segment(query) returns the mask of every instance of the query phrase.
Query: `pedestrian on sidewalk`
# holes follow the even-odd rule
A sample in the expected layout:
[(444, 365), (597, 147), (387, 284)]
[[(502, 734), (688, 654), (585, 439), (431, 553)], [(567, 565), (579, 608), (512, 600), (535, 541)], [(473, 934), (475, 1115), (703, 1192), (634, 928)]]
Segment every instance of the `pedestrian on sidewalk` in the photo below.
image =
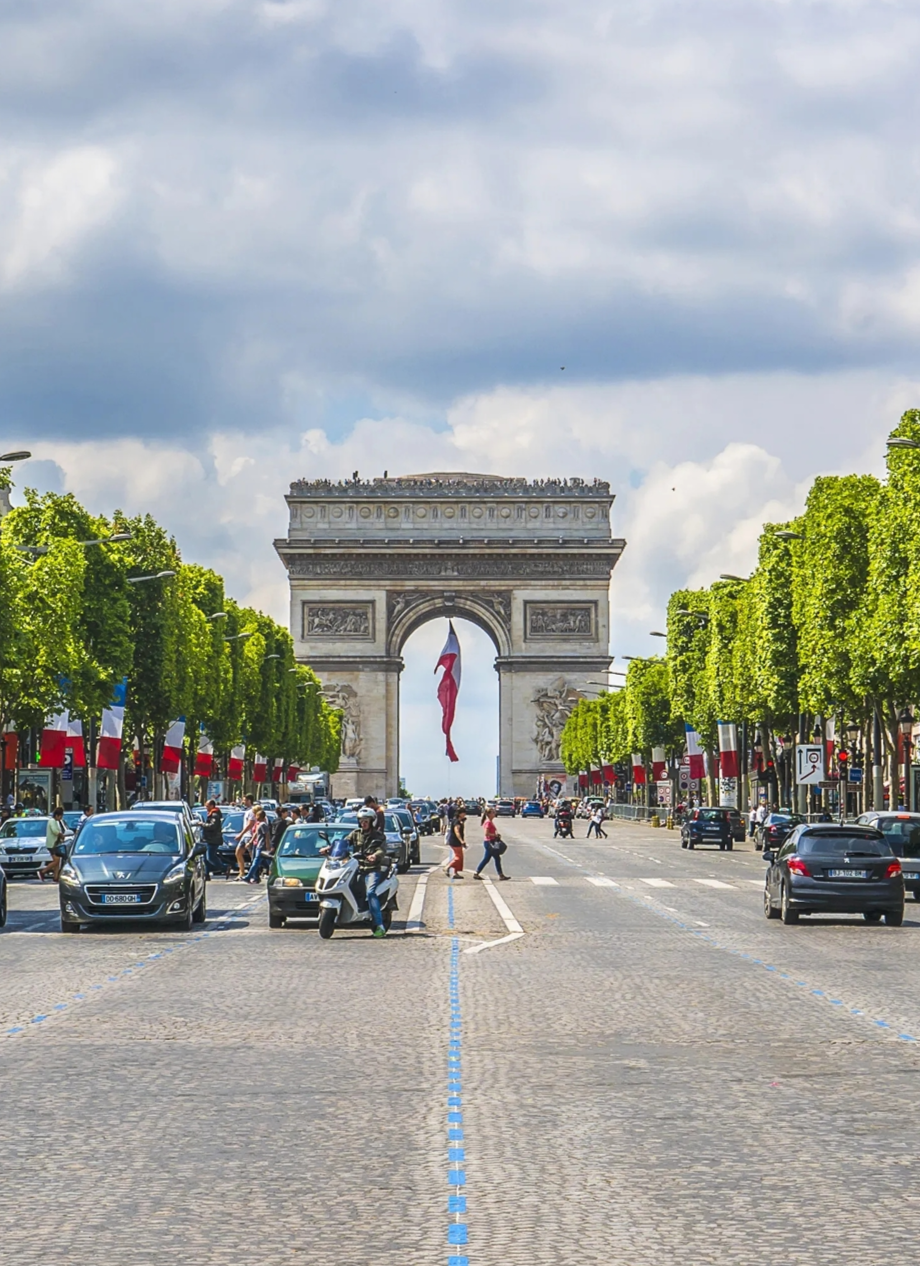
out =
[(506, 847), (498, 833), (494, 820), (496, 815), (494, 808), (488, 807), (485, 812), (483, 828), (484, 834), (484, 856), (474, 874), (474, 879), (482, 879), (481, 873), (491, 859), (493, 861), (500, 880), (506, 880), (510, 877), (504, 874), (501, 865), (501, 856)]
[(206, 846), (205, 859), (206, 870), (209, 880), (216, 874), (226, 875), (229, 871), (229, 866), (225, 866), (218, 853), (219, 848), (223, 841), (223, 814), (212, 797), (206, 801), (207, 816), (201, 831), (202, 839)]
[(606, 832), (603, 829), (603, 824), (605, 817), (603, 806), (598, 804), (594, 806), (593, 810), (591, 813), (586, 838), (590, 838), (593, 830), (596, 838), (607, 838)]
[(451, 850), (451, 855), (446, 868), (447, 877), (463, 879), (464, 852), (466, 845), (464, 836), (466, 816), (465, 812), (461, 809), (456, 814), (448, 829), (446, 841)]

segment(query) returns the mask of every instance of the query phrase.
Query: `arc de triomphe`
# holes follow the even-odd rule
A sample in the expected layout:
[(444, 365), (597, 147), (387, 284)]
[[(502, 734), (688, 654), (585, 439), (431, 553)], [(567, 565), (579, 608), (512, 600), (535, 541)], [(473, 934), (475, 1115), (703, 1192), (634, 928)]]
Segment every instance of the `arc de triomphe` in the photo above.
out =
[(396, 794), (398, 787), (399, 729), (399, 678), (402, 648), (411, 633), (435, 617), (463, 617), (482, 627), (495, 643), (500, 707), (500, 795), (532, 795), (539, 775), (562, 775), (559, 748), (560, 733), (572, 706), (609, 665), (609, 579), (626, 542), (611, 537), (609, 484), (569, 479), (537, 482), (463, 473), (435, 473), (361, 482), (298, 481), (291, 485), (289, 535), (274, 544), (289, 573), (294, 654), (316, 670), (331, 701), (344, 709), (342, 760), (335, 782), (335, 795)]

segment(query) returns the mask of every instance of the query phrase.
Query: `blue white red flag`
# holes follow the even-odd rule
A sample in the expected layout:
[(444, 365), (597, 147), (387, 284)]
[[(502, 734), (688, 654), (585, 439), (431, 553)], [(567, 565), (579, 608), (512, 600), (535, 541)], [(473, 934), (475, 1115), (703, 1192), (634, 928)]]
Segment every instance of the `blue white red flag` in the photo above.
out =
[(685, 724), (686, 740), (686, 752), (689, 764), (690, 779), (701, 779), (705, 776), (703, 755), (699, 740), (699, 735), (690, 724)]
[(101, 728), (97, 748), (97, 768), (118, 769), (122, 742), (126, 696), (127, 677), (115, 686), (112, 705), (103, 710)]
[(451, 730), (454, 719), (461, 678), (461, 659), (459, 642), (451, 620), (447, 639), (434, 671), (444, 668), (443, 675), (437, 689), (437, 697), (442, 707), (442, 729), (446, 739), (446, 754), (450, 761), (455, 762), (459, 760), (451, 740)]

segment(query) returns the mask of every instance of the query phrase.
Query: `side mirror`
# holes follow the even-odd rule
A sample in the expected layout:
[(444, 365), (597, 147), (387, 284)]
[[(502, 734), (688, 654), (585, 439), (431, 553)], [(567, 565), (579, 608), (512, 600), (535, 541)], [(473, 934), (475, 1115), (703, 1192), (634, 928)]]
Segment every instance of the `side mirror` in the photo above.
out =
[(192, 859), (206, 855), (206, 846), (202, 843), (197, 843), (193, 849), (191, 855)]
[(764, 863), (772, 863), (775, 859), (775, 855), (773, 851), (765, 849), (762, 855)]

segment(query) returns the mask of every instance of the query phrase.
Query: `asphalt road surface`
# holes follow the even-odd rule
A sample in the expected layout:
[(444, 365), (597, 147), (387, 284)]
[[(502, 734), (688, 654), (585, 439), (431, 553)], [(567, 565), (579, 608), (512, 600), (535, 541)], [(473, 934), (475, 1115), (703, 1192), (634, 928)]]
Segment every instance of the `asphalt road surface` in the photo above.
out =
[(401, 880), (401, 913), (386, 941), (358, 932), (323, 942), (309, 929), (268, 930), (264, 890), (217, 880), (209, 888), (209, 923), (193, 933), (130, 931), (59, 934), (54, 887), (13, 883), (8, 927), (0, 936), (0, 1103), (3, 1159), (0, 1258), (11, 1265), (146, 1263), (473, 1266), (833, 1263), (912, 1263), (918, 1235), (917, 1122), (920, 1117), (920, 906), (908, 905), (904, 927), (869, 926), (860, 918), (814, 919), (790, 928), (762, 917), (762, 860), (750, 850), (682, 852), (677, 834), (616, 822), (605, 841), (553, 841), (551, 823), (502, 821), (510, 883), (448, 882), (438, 868), (440, 842), (428, 841), (423, 865)]

